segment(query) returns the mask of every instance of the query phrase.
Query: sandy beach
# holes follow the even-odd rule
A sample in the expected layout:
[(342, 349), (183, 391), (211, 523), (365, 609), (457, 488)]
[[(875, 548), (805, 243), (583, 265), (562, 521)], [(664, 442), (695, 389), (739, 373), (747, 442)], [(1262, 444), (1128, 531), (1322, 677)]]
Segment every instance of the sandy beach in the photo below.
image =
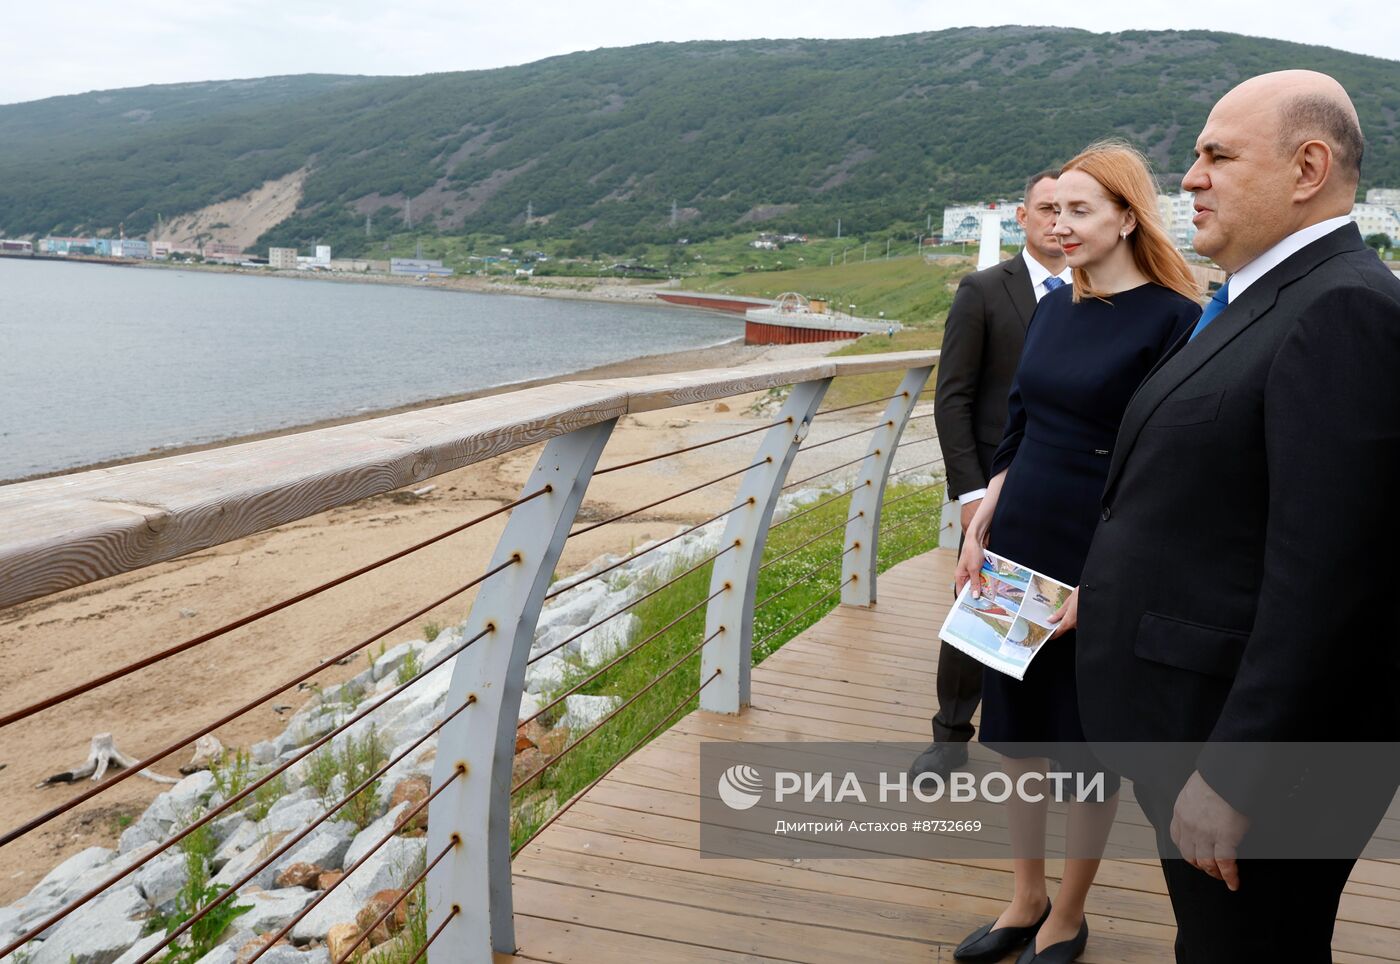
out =
[[(0, 612), (0, 669), (8, 705), (23, 705), (104, 671), (194, 636), (489, 511), (518, 495), (539, 451), (533, 447), (440, 476), (426, 497), (386, 494), (245, 539)], [(81, 764), (93, 734), (110, 731), (123, 751), (140, 756), (242, 704), (469, 580), (483, 569), (504, 521), (502, 516), (322, 595), (0, 731), (0, 806), (7, 827), (69, 799), (87, 786), (34, 787), (45, 776)], [(134, 778), (0, 850), (0, 905), (20, 897), (60, 860), (89, 845), (113, 846), (125, 822), (163, 788), (147, 780)], [(756, 440), (750, 437), (596, 478), (579, 518), (587, 521), (630, 509), (742, 464)], [(761, 418), (747, 411), (757, 395), (623, 418), (602, 460), (606, 466), (755, 427)], [(605, 553), (623, 552), (728, 508), (737, 478), (569, 541), (559, 571), (572, 572)], [(813, 345), (757, 348), (731, 345), (621, 363), (587, 372), (591, 378), (656, 373), (816, 355)], [(281, 732), (286, 715), (308, 696), (295, 689), (277, 696), (217, 732), (225, 746), (246, 746)], [(426, 624), (450, 625), (465, 618), (472, 596), (465, 594), (382, 639), (386, 646), (423, 637)], [(831, 445), (800, 466), (807, 475), (851, 458), (843, 445)], [(365, 668), (364, 654), (317, 674), (315, 682), (330, 685)], [(828, 419), (821, 430), (832, 435), (869, 422), (869, 412), (855, 410)], [(173, 775), (191, 753), (183, 748), (154, 770)]]

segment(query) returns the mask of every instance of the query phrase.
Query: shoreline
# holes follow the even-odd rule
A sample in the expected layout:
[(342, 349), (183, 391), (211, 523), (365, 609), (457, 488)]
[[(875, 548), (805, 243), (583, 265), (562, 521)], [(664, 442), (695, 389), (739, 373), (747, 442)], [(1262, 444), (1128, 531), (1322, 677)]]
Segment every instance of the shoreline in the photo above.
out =
[(520, 381), (393, 406), (320, 419), (291, 426), (229, 436), (214, 440), (160, 448), (143, 453), (92, 462), (50, 471), (0, 480), (0, 487), (164, 458), (290, 435), (523, 390), (549, 384), (582, 379), (606, 379), (740, 365), (761, 355), (768, 346), (746, 346), (741, 335), (729, 340), (698, 348), (638, 356), (584, 369)]
[(656, 298), (656, 291), (664, 289), (667, 282), (630, 282), (626, 279), (565, 276), (530, 277), (523, 283), (510, 276), (498, 276), (501, 280), (473, 275), (457, 275), (420, 281), (416, 276), (394, 275), (363, 272), (308, 272), (214, 264), (180, 264), (157, 261), (133, 261), (132, 266), (143, 269), (208, 271), (213, 273), (314, 282), (400, 286), (469, 294), (495, 294), (577, 300), (614, 304), (632, 304), (651, 307), (660, 306), (682, 310), (706, 311), (699, 307), (673, 305)]

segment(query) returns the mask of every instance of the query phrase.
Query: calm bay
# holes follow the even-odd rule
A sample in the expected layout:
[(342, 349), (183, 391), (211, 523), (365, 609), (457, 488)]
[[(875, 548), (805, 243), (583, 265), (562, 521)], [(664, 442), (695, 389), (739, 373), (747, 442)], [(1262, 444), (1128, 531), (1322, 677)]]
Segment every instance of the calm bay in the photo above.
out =
[(11, 479), (160, 450), (290, 427), (572, 372), (636, 357), (704, 347), (742, 336), (743, 320), (672, 308), (447, 291), (403, 285), (355, 284), (168, 269), (160, 270), (0, 258), (0, 479)]

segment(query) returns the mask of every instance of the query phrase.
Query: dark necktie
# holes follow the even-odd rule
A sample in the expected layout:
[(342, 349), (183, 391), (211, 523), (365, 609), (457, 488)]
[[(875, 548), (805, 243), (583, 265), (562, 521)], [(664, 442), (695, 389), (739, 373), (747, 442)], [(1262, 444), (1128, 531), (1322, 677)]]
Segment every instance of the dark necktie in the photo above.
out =
[(1047, 293), (1051, 292), (1065, 284), (1063, 280), (1054, 276), (1048, 276), (1043, 283)]
[(1201, 333), (1228, 305), (1228, 291), (1229, 283), (1228, 279), (1215, 293), (1206, 306), (1193, 331), (1191, 336), (1192, 340)]

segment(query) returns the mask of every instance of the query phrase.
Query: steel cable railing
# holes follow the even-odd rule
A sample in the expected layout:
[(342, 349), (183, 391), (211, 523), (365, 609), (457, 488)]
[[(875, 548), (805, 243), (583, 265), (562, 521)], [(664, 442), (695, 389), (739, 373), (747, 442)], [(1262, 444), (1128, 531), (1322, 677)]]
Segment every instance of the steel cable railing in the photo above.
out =
[(570, 743), (542, 764), (537, 769), (514, 784), (509, 792), (513, 795), (526, 786), (596, 732), (605, 724), (639, 699), (699, 652), (707, 644), (725, 631), (725, 626), (720, 626), (716, 631), (703, 639), (699, 643), (643, 687), (601, 718), (578, 738)]
[[(804, 607), (775, 630), (767, 634), (756, 645), (764, 648), (773, 642), (775, 634), (785, 632), (798, 620), (808, 618), (818, 606), (828, 603), (832, 596), (858, 580), (854, 574), (829, 591), (824, 591), (828, 572), (871, 539), (870, 520), (866, 517), (878, 514), (870, 511), (873, 493), (863, 487), (884, 483), (878, 476), (888, 470), (893, 450), (898, 446), (897, 438), (893, 442), (884, 441), (885, 436), (869, 443), (873, 448), (863, 456), (784, 485), (781, 476), (787, 473), (778, 471), (777, 461), (785, 467), (796, 453), (830, 446), (871, 432), (882, 432), (899, 424), (901, 419), (907, 419), (914, 392), (919, 384), (922, 384), (928, 369), (910, 368), (901, 387), (909, 389), (890, 396), (849, 404), (815, 414), (830, 414), (903, 398), (904, 401), (895, 403), (887, 411), (903, 413), (899, 417), (883, 417), (878, 424), (852, 431), (843, 431), (849, 421), (840, 426), (841, 434), (804, 446), (796, 444), (796, 438), (785, 437), (784, 425), (793, 425), (800, 416), (806, 425), (830, 377), (810, 379), (811, 384), (800, 384), (785, 411), (796, 414), (775, 420), (772, 416), (765, 420), (765, 424), (694, 444), (673, 451), (643, 458), (637, 458), (602, 468), (593, 467), (597, 454), (612, 427), (611, 422), (585, 427), (585, 429), (565, 430), (556, 449), (546, 449), (559, 452), (558, 464), (553, 470), (560, 472), (559, 478), (574, 480), (570, 482), (570, 498), (561, 506), (552, 501), (537, 504), (527, 515), (532, 522), (541, 517), (551, 521), (543, 527), (532, 525), (521, 528), (526, 517), (516, 517), (503, 538), (510, 541), (530, 532), (552, 532), (555, 542), (551, 545), (543, 536), (541, 544), (536, 544), (528, 538), (518, 546), (518, 553), (492, 570), (402, 621), (384, 630), (343, 653), (321, 663), (296, 679), (254, 700), (201, 732), (172, 745), (160, 753), (94, 787), (60, 808), (0, 838), (0, 847), (117, 784), (241, 715), (371, 644), (393, 630), (434, 609), (454, 596), (519, 563), (525, 571), (518, 578), (491, 586), (478, 597), (483, 606), (498, 595), (507, 600), (505, 615), (498, 615), (494, 622), (468, 641), (453, 642), (454, 651), (435, 661), (407, 682), (376, 698), (370, 704), (355, 712), (353, 705), (349, 709), (354, 715), (308, 746), (272, 766), (270, 771), (214, 807), (198, 821), (172, 835), (122, 872), (113, 876), (98, 889), (85, 895), (61, 910), (40, 926), (41, 934), (94, 898), (111, 889), (130, 874), (148, 865), (150, 861), (186, 839), (189, 835), (217, 818), (245, 807), (253, 794), (264, 790), (277, 776), (322, 750), (333, 740), (367, 719), (375, 712), (382, 712), (391, 700), (397, 699), (410, 686), (440, 669), (469, 646), (506, 624), (500, 621), (508, 617), (512, 642), (509, 645), (525, 647), (529, 640), (529, 632), (538, 622), (540, 598), (553, 599), (596, 578), (603, 578), (638, 558), (677, 541), (711, 523), (734, 514), (745, 507), (764, 505), (764, 515), (769, 514), (778, 493), (802, 486), (822, 477), (862, 462), (873, 465), (874, 479), (865, 479), (855, 485), (841, 484), (841, 492), (830, 488), (818, 495), (814, 504), (797, 507), (788, 517), (767, 527), (767, 530), (810, 516), (816, 525), (803, 525), (800, 533), (790, 530), (791, 540), (782, 540), (785, 543), (802, 541), (796, 549), (788, 549), (787, 544), (780, 547), (789, 550), (760, 566), (761, 560), (745, 554), (742, 567), (745, 572), (758, 572), (787, 560), (833, 534), (837, 529), (858, 523), (851, 537), (856, 543), (840, 550), (834, 558), (826, 558), (821, 563), (806, 562), (807, 559), (821, 560), (828, 552), (824, 548), (803, 557), (803, 572), (798, 580), (754, 604), (750, 595), (751, 612), (766, 609), (766, 616), (782, 618), (780, 614), (789, 608), (767, 609), (803, 583), (809, 587), (809, 591), (789, 599), (789, 603)], [(671, 620), (658, 631), (616, 655), (610, 655), (600, 667), (580, 668), (579, 675), (589, 674), (577, 683), (568, 683), (569, 688), (558, 695), (551, 694), (552, 700), (527, 720), (516, 721), (503, 717), (498, 721), (493, 709), (489, 728), (491, 729), (490, 739), (495, 739), (497, 727), (516, 727), (528, 724), (560, 707), (572, 695), (607, 681), (621, 665), (645, 647), (654, 646), (661, 637), (671, 632), (676, 638), (665, 643), (666, 649), (659, 651), (660, 659), (668, 663), (652, 680), (641, 679), (644, 684), (570, 742), (513, 785), (509, 794), (518, 794), (542, 783), (560, 791), (588, 780), (586, 788), (545, 819), (543, 824), (529, 833), (522, 845), (525, 846), (567, 811), (585, 794), (677, 717), (692, 700), (724, 673), (727, 677), (733, 675), (733, 654), (718, 651), (717, 658), (725, 663), (722, 670), (719, 667), (707, 667), (707, 678), (697, 686), (673, 678), (688, 666), (695, 667), (702, 651), (708, 661), (712, 653), (704, 648), (727, 630), (720, 624), (714, 631), (703, 634), (704, 638), (693, 644), (682, 642), (690, 634), (688, 630), (683, 634), (675, 632), (685, 621), (710, 606), (708, 626), (714, 626), (722, 622), (732, 627), (736, 618), (743, 616), (747, 624), (748, 616), (740, 611), (743, 600), (727, 600), (718, 608), (712, 605), (723, 593), (733, 588), (730, 581)], [(765, 466), (772, 467), (755, 473), (744, 483), (756, 494), (696, 525), (689, 526), (676, 534), (565, 585), (562, 581), (557, 587), (547, 591), (537, 590), (517, 602), (514, 596), (519, 585), (537, 586), (548, 578), (550, 563), (557, 564), (556, 548), (559, 537), (571, 538), (620, 520), (634, 518), (657, 507)], [(578, 500), (591, 475), (607, 474), (657, 462), (659, 460), (720, 445), (741, 438), (776, 429), (776, 432), (765, 440), (759, 454), (768, 453), (761, 461), (755, 455), (751, 464), (625, 512), (581, 525), (580, 520), (573, 521), (574, 531), (569, 531), (571, 515), (577, 515)], [(110, 672), (104, 672), (98, 677), (0, 719), (0, 726), (21, 720), (293, 605), (542, 496), (552, 490), (549, 486), (439, 534), (297, 595), (282, 602)], [(566, 630), (570, 636), (536, 654), (520, 654), (517, 648), (514, 659), (521, 659), (527, 666), (576, 642), (683, 581), (700, 573), (723, 555), (745, 545), (762, 550), (765, 531), (757, 528), (763, 516), (757, 513), (730, 519), (727, 544), (712, 552), (702, 549), (706, 553), (697, 563), (689, 561), (698, 557), (685, 553), (690, 558), (662, 567), (647, 567), (651, 571), (644, 573), (646, 584), (638, 587), (632, 592), (647, 589), (618, 609), (598, 618), (596, 612), (590, 613), (590, 623), (577, 631), (573, 628)], [(311, 807), (311, 813), (320, 815), (309, 825), (292, 837), (279, 837), (276, 852), (263, 858), (260, 853), (256, 859), (260, 861), (256, 869), (239, 871), (239, 881), (220, 893), (207, 906), (195, 911), (195, 916), (182, 922), (183, 929), (177, 929), (158, 947), (146, 954), (137, 964), (145, 964), (183, 938), (188, 941), (189, 928), (202, 919), (207, 925), (209, 913), (225, 898), (232, 900), (239, 889), (251, 883), (257, 876), (282, 859), (326, 821), (333, 819), (362, 792), (415, 753), (419, 753), (426, 740), (448, 739), (443, 729), (477, 700), (469, 697), (405, 749), (397, 750), (391, 759), (325, 813), (319, 814), (322, 805)], [(458, 782), (466, 773), (466, 766), (470, 763), (473, 772), (480, 772), (482, 762), (476, 755), (480, 747), (475, 743), (479, 733), (469, 734), (473, 742), (461, 743), (469, 735), (453, 731), (451, 738), (455, 745), (444, 749), (452, 754), (447, 759), (454, 762), (462, 758), (469, 762), (460, 764), (442, 786), (437, 787), (426, 799), (414, 806), (385, 836), (364, 853), (334, 881), (323, 881), (331, 885), (275, 933), (267, 936), (265, 943), (253, 954), (252, 961), (258, 960), (271, 947), (281, 940), (328, 898), (334, 890), (377, 853), (397, 834), (401, 833), (411, 820), (422, 820), (433, 800), (438, 799), (449, 786), (460, 785)], [(368, 949), (368, 944), (383, 933), (386, 920), (392, 930), (402, 921), (404, 901), (422, 899), (417, 893), (425, 882), (435, 881), (449, 869), (441, 863), (463, 840), (454, 834), (452, 843), (437, 853), (423, 857), (421, 848), (414, 849), (422, 869), (387, 908), (378, 903), (372, 913), (377, 915), (366, 927), (369, 915), (361, 915), (359, 932), (352, 935), (353, 943), (343, 951), (337, 948), (337, 958), (333, 964), (345, 964)], [(612, 734), (624, 726), (628, 735), (647, 726), (647, 734), (625, 751), (623, 740), (614, 740)], [(691, 690), (678, 706), (652, 725), (648, 722), (654, 718), (654, 714), (666, 711), (664, 700), (673, 699), (682, 687)], [(849, 509), (834, 508), (826, 517), (815, 514), (832, 507), (855, 493), (863, 493), (855, 497), (862, 511), (852, 514)], [(498, 680), (504, 664), (494, 641), (488, 655), (492, 662), (485, 670)], [(460, 915), (460, 907), (452, 904), (450, 913), (440, 922), (427, 943), (430, 944), (445, 931), (446, 926)], [(899, 493), (897, 498), (886, 500), (889, 506), (931, 491), (936, 486), (920, 484), (920, 489)], [(807, 538), (808, 533), (823, 523), (820, 520), (846, 514), (843, 522), (816, 535), (815, 538)], [(478, 669), (476, 661), (464, 661), (453, 678), (453, 687), (460, 687), (462, 680), (459, 677), (464, 672), (475, 672)], [(409, 905), (416, 908), (414, 934), (421, 936), (425, 929), (417, 913), (423, 909), (423, 904)], [(510, 845), (493, 830), (491, 838), (493, 855), (498, 853), (494, 848), (504, 846), (506, 850)], [(491, 938), (480, 938), (481, 923), (474, 917), (470, 924), (472, 941)], [(500, 894), (499, 881), (495, 881), (499, 871), (493, 862), (490, 872), (493, 880), (491, 894)], [(491, 780), (498, 780), (505, 776), (497, 772), (500, 761), (493, 763), (487, 758), (485, 766), (495, 774)], [(489, 819), (492, 827), (499, 827), (502, 814), (481, 815), (483, 823)], [(480, 854), (472, 855), (471, 874), (486, 873), (477, 863)], [(890, 475), (916, 470), (924, 465), (941, 464), (941, 459), (904, 469)], [(683, 586), (681, 599), (698, 597), (699, 593)], [(903, 554), (910, 540), (907, 538), (890, 550)], [(571, 755), (572, 763), (555, 769), (553, 777), (549, 776), (549, 770)], [(906, 525), (894, 525), (875, 534), (895, 533)], [(804, 604), (796, 600), (823, 593), (814, 603)], [(344, 710), (317, 726), (316, 729), (340, 719)], [(497, 922), (496, 897), (491, 897), (492, 919)], [(609, 764), (606, 757), (611, 757), (614, 752), (623, 751), (623, 755)], [(596, 772), (599, 767), (607, 767), (590, 782), (587, 774)], [(601, 739), (594, 739), (604, 727), (613, 727)], [(466, 784), (466, 792), (476, 794), (477, 784)], [(733, 579), (735, 584), (742, 578), (721, 574), (719, 580)], [(467, 688), (482, 685), (493, 685), (489, 679), (480, 683), (469, 683)], [(908, 508), (892, 518), (896, 519), (915, 510)], [(585, 747), (582, 753), (575, 752), (587, 741), (593, 749)], [(426, 953), (426, 946), (417, 951), (416, 960)], [(502, 542), (507, 553), (517, 546)], [(904, 444), (917, 444), (932, 438), (914, 440)], [(300, 717), (317, 709), (314, 703)], [(739, 652), (749, 652), (748, 640)], [(705, 696), (702, 702), (708, 707), (711, 697)], [(541, 816), (530, 816), (530, 823), (535, 823)], [(520, 663), (514, 663), (514, 672), (520, 672)], [(862, 556), (874, 572), (873, 562)], [(730, 698), (727, 693), (719, 699), (721, 703)], [(7, 947), (0, 957), (16, 949)], [(35, 934), (23, 937), (20, 946)], [(433, 909), (434, 917), (442, 911), (442, 908)], [(509, 888), (505, 891), (508, 912)], [(711, 496), (712, 503), (724, 504)], [(693, 588), (699, 590), (698, 576)], [(921, 520), (910, 519), (907, 526)], [(542, 556), (541, 545), (544, 545), (547, 551)], [(638, 660), (628, 665), (637, 668)], [(346, 889), (354, 889), (352, 880)], [(452, 903), (450, 893), (445, 902)], [(434, 805), (439, 808), (443, 806), (443, 801)], [(707, 538), (704, 543), (715, 545)], [(606, 756), (596, 751), (605, 750)], [(591, 434), (573, 434), (587, 431)], [(355, 697), (357, 703), (363, 694)], [(704, 457), (700, 461), (710, 464)], [(624, 672), (633, 673), (629, 667)], [(784, 577), (790, 578), (784, 569)], [(629, 714), (624, 720), (622, 714)], [(460, 688), (452, 690), (462, 692)]]
[(548, 593), (544, 598), (546, 602), (632, 562), (668, 544), (731, 514), (739, 509), (756, 503), (756, 498), (750, 498), (702, 522), (688, 527), (668, 538), (655, 543), (618, 561)]
[(839, 407), (821, 410), (817, 414), (818, 416), (836, 413), (892, 400), (896, 398), (908, 397), (908, 392), (899, 392), (892, 395), (864, 401)]
[(798, 451), (799, 455), (806, 452), (810, 452), (831, 444), (860, 435), (875, 431), (885, 427), (891, 427), (895, 424), (891, 419), (874, 425), (808, 445), (804, 444)]
[(433, 944), (454, 918), (460, 914), (461, 910), (459, 905), (453, 904), (448, 914), (428, 938), (422, 948), (420, 948), (410, 964), (419, 964), (427, 954)]
[(280, 602), (81, 684), (0, 717), (0, 729), (51, 707), (143, 669), (289, 607), (461, 532), (552, 491), (552, 486), (547, 485), (543, 488), (444, 532), (298, 594)]
[(465, 702), (397, 755), (388, 760), (326, 812), (300, 831), (281, 842), (276, 850), (219, 893), (215, 899), (195, 910), (191, 917), (168, 935), (165, 941), (133, 964), (142, 964), (177, 940), (223, 902), (236, 896), (241, 889), (342, 809), (400, 762), (409, 757), (424, 743), (476, 701), (476, 696), (472, 693)]
[(902, 468), (898, 470), (890, 472), (887, 478), (893, 478), (911, 471), (929, 466), (942, 464), (945, 461), (941, 455), (940, 457), (920, 463)]
[(777, 522), (773, 523), (769, 526), (769, 533), (784, 525), (820, 509), (853, 493), (863, 486), (868, 486), (872, 484), (869, 479), (862, 483), (845, 489), (828, 498), (798, 512), (792, 514)]
[[(406, 812), (389, 832), (348, 867), (340, 877), (293, 916), (247, 960), (246, 964), (252, 964), (292, 931), (295, 926), (333, 893), (390, 840), (430, 805), (432, 801), (455, 782), (467, 774), (466, 764), (459, 763), (453, 772), (452, 776)], [(460, 841), (454, 839), (454, 846)]]
[(716, 444), (740, 438), (786, 424), (792, 423), (793, 419), (789, 417), (771, 423), (704, 442), (672, 450), (664, 453), (611, 466), (595, 469), (592, 475), (597, 476), (675, 456), (684, 453), (703, 449)]
[(855, 543), (835, 558), (803, 574), (799, 578), (782, 589), (754, 604), (754, 612), (757, 612), (778, 598), (800, 585), (804, 584), (812, 577), (832, 567), (841, 563), (845, 556), (856, 550), (860, 547), (859, 543)]
[(940, 487), (942, 483), (932, 483), (928, 485), (918, 487), (910, 492), (892, 499), (885, 500), (882, 504), (882, 508), (886, 508), (904, 501), (936, 488)]
[(181, 841), (246, 799), (292, 766), (314, 753), (327, 743), (399, 695), (494, 630), (494, 625), (489, 624), (483, 630), (437, 660), (411, 679), (401, 684), (298, 752), (275, 768), (228, 799), (152, 850), (84, 894), (75, 901), (55, 912), (0, 953), (3, 957), (64, 918)]
[(797, 553), (822, 539), (839, 530), (843, 530), (849, 523), (855, 519), (864, 517), (864, 511), (862, 510), (852, 517), (845, 518), (842, 522), (825, 530), (808, 540), (780, 555), (763, 563), (759, 568), (760, 572)]
[(775, 629), (753, 644), (755, 650), (764, 646), (768, 641), (799, 620), (839, 591), (856, 580), (856, 576), (853, 575), (781, 624)]
[(749, 471), (754, 468), (771, 462), (772, 458), (768, 457), (753, 464), (710, 480), (648, 504), (570, 532), (567, 538), (572, 538), (592, 531), (603, 526), (635, 515), (639, 513), (682, 497)]
[(916, 517), (888, 528), (881, 531), (882, 536), (891, 534), (919, 521), (925, 521)]
[(687, 694), (683, 700), (645, 734), (625, 753), (602, 773), (577, 792), (561, 807), (538, 827), (511, 852), (515, 856), (597, 785), (641, 747), (645, 745), (702, 691), (723, 672), (717, 667), (709, 678)]
[(525, 719), (519, 721), (518, 726), (522, 727), (542, 716), (565, 701), (568, 696), (573, 695), (627, 658), (662, 636), (686, 618), (730, 588), (727, 584), (697, 603), (637, 644), (623, 652), (562, 693), (550, 702)]
[(461, 844), (461, 837), (454, 832), (451, 836), (449, 844), (438, 854), (412, 882), (405, 884), (397, 898), (385, 908), (373, 922), (363, 929), (354, 942), (341, 956), (335, 959), (334, 964), (344, 964), (352, 958), (356, 952), (370, 937), (428, 876), (441, 860)]
[(451, 592), (377, 632), (348, 650), (329, 658), (285, 684), (259, 697), (216, 721), (144, 758), (129, 768), (116, 772), (113, 776), (90, 788), (19, 827), (13, 829), (0, 836), (0, 848), (8, 844), (133, 776), (183, 747), (235, 719), (328, 667), (370, 645), (389, 633), (398, 629), (507, 568), (520, 562), (518, 555), (491, 569)]
[[(868, 456), (862, 456), (823, 470), (805, 478), (785, 484), (780, 491), (786, 491), (827, 474), (865, 461)], [(872, 454), (877, 457), (883, 453), (877, 448)]]
[(641, 603), (697, 571), (726, 553), (738, 547), (740, 543), (736, 541), (694, 564), (689, 568), (601, 619), (537, 654), (530, 656), (527, 660), (527, 666), (553, 653), (610, 621), (634, 608)]

